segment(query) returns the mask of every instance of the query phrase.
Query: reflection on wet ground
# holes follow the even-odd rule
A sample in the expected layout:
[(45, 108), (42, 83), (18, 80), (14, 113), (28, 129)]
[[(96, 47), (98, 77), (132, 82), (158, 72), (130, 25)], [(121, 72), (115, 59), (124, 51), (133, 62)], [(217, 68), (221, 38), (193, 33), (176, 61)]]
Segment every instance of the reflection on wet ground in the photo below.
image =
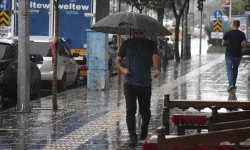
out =
[[(27, 114), (17, 113), (13, 107), (0, 113), (0, 150), (5, 148), (14, 149), (49, 149), (53, 150), (58, 149), (82, 149), (86, 150), (105, 149), (128, 149), (126, 142), (128, 141), (128, 134), (125, 119), (125, 106), (123, 92), (123, 86), (116, 83), (117, 79), (115, 77), (110, 80), (110, 89), (106, 91), (90, 91), (84, 87), (80, 87), (76, 89), (71, 89), (65, 92), (58, 94), (58, 103), (60, 110), (54, 112), (50, 109), (52, 104), (51, 95), (32, 102), (32, 113)], [(169, 93), (172, 99), (215, 100), (248, 100), (250, 96), (248, 92), (248, 83), (247, 78), (249, 62), (250, 58), (244, 58), (240, 67), (236, 93), (230, 93), (226, 92), (227, 86), (227, 79), (224, 59), (224, 55), (206, 55), (208, 56), (194, 57), (189, 60), (183, 60), (178, 64), (170, 62), (166, 73), (162, 73), (159, 78), (153, 80), (153, 91), (151, 108), (152, 110), (152, 117), (149, 129), (151, 134), (155, 133), (156, 128), (162, 124), (161, 118), (163, 94)], [(209, 115), (210, 110), (206, 109), (198, 112), (191, 108), (184, 112), (177, 109), (172, 110), (172, 113), (203, 113)], [(137, 119), (139, 132), (140, 117), (138, 114)], [(172, 125), (171, 132), (174, 134), (176, 130)], [(139, 145), (136, 149), (142, 149)]]

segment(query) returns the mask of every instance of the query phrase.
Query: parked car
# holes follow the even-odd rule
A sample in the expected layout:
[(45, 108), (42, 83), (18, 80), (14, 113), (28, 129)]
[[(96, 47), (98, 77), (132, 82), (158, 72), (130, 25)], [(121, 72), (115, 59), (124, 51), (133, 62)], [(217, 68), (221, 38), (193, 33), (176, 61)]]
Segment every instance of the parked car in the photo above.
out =
[[(0, 100), (0, 109), (4, 107), (5, 103), (8, 101), (16, 102), (17, 94), (17, 78), (18, 60), (17, 62), (18, 54), (18, 40), (16, 39), (0, 39), (0, 95), (1, 93)], [(42, 56), (38, 55), (30, 55), (30, 89), (31, 99), (37, 98), (40, 96), (41, 80), (41, 73), (39, 69), (36, 64), (40, 64), (44, 61), (43, 60)]]
[[(200, 36), (200, 29), (194, 29), (194, 31), (192, 33), (192, 38), (199, 38)], [(202, 38), (206, 38), (206, 34), (204, 30), (202, 28)]]
[[(74, 59), (74, 57), (79, 57), (79, 54), (75, 53), (71, 56), (70, 50), (66, 44), (65, 41), (60, 38), (59, 39), (58, 47), (57, 62), (57, 71), (58, 89), (62, 91), (66, 90), (66, 87), (72, 85), (78, 86), (79, 84), (80, 77), (80, 73), (78, 65)], [(54, 49), (55, 43), (53, 38), (40, 36), (31, 36), (30, 39), (31, 40), (30, 45), (30, 53), (33, 54), (37, 54), (42, 55), (42, 56), (44, 60), (42, 64), (38, 64), (38, 66), (41, 72), (41, 78), (43, 85), (45, 85), (52, 82), (53, 78), (53, 72), (52, 55), (52, 51), (54, 51)], [(70, 43), (70, 39), (66, 42)]]

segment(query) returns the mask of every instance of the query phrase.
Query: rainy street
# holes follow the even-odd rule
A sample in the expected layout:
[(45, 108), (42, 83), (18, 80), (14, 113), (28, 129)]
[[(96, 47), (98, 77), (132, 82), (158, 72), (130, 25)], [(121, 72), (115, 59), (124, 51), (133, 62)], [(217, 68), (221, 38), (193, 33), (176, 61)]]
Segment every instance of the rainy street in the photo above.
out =
[(96, 0), (0, 0), (0, 150), (178, 150), (182, 149), (199, 150), (250, 150), (250, 1), (233, 0)]
[[(86, 87), (82, 86), (76, 89), (71, 89), (58, 95), (58, 104), (60, 109), (54, 113), (51, 109), (51, 96), (44, 97), (39, 100), (32, 101), (32, 112), (28, 114), (22, 114), (15, 112), (13, 107), (1, 112), (0, 149), (17, 149), (21, 146), (27, 149), (84, 149), (127, 149), (128, 134), (125, 119), (125, 104), (123, 92), (123, 86), (117, 85), (117, 77), (110, 78), (110, 85), (109, 90), (103, 91), (89, 91)], [(248, 100), (250, 97), (249, 92), (249, 85), (247, 79), (247, 75), (249, 71), (249, 58), (247, 57), (242, 60), (239, 71), (239, 77), (237, 90), (235, 94), (226, 92), (227, 82), (224, 55), (206, 55), (204, 56), (194, 56), (189, 60), (183, 60), (177, 65), (173, 62), (170, 63), (166, 73), (161, 73), (159, 78), (153, 80), (153, 92), (151, 105), (152, 115), (149, 130), (149, 134), (155, 134), (155, 129), (162, 124), (162, 106), (164, 94), (170, 94), (170, 99), (205, 100)], [(212, 110), (206, 109), (196, 113), (208, 114)], [(177, 132), (174, 127), (171, 127), (171, 133)], [(174, 109), (171, 113), (181, 112), (180, 110)], [(185, 112), (195, 112), (191, 108)], [(137, 119), (139, 129), (140, 120)], [(139, 145), (136, 149), (142, 149)]]

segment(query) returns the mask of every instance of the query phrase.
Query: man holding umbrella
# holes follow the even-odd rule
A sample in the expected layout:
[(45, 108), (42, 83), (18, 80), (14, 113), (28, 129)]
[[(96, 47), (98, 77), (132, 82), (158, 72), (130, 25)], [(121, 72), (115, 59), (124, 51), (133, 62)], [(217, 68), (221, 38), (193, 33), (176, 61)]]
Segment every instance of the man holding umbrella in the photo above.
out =
[[(159, 57), (157, 52), (157, 48), (156, 44), (152, 41), (145, 38), (145, 30), (132, 30), (134, 34), (134, 37), (124, 42), (121, 47), (118, 55), (116, 61), (116, 65), (125, 76), (124, 85), (124, 91), (126, 102), (126, 117), (127, 125), (130, 136), (130, 146), (136, 146), (137, 142), (136, 125), (135, 117), (137, 106), (137, 97), (139, 102), (139, 111), (141, 115), (142, 119), (141, 131), (140, 136), (140, 140), (145, 140), (147, 136), (148, 132), (148, 126), (150, 121), (151, 115), (150, 107), (151, 95), (151, 67), (153, 64), (153, 77), (155, 78), (159, 75), (158, 69), (158, 65)], [(122, 61), (126, 56), (125, 65), (122, 65)]]
[[(145, 35), (153, 37), (159, 36), (163, 36), (172, 35), (170, 31), (165, 28), (161, 23), (151, 17), (139, 13), (129, 12), (122, 12), (118, 13), (115, 13), (105, 17), (92, 26), (91, 29), (99, 32), (115, 34), (122, 35), (129, 35), (134, 34), (134, 37), (124, 42), (121, 47), (116, 61), (116, 65), (125, 76), (124, 93), (125, 93), (126, 105), (127, 112), (126, 118), (128, 129), (130, 136), (130, 146), (136, 146), (137, 142), (136, 125), (135, 119), (137, 99), (138, 97), (139, 105), (139, 111), (142, 117), (142, 123), (141, 127), (140, 140), (144, 140), (147, 136), (148, 132), (148, 127), (151, 116), (150, 106), (151, 94), (151, 65), (154, 68), (153, 75), (155, 79), (158, 75), (158, 65), (159, 57), (157, 53), (157, 48), (156, 44), (152, 41), (145, 38)], [(124, 67), (121, 62), (126, 57)]]

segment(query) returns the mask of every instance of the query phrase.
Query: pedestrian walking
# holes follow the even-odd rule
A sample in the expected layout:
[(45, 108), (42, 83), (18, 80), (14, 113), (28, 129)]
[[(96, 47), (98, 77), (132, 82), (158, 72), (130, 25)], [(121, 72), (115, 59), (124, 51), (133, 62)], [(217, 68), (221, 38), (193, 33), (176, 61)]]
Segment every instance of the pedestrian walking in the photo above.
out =
[(234, 20), (231, 25), (231, 29), (232, 28), (230, 31), (226, 32), (223, 38), (222, 43), (223, 46), (226, 46), (226, 51), (225, 55), (226, 65), (227, 72), (229, 85), (227, 91), (230, 91), (236, 89), (236, 83), (238, 72), (238, 68), (240, 64), (242, 56), (242, 47), (246, 47), (246, 37), (243, 31), (238, 30), (240, 26), (240, 21), (238, 20)]
[[(142, 120), (140, 138), (141, 141), (146, 139), (148, 132), (148, 126), (150, 121), (151, 115), (150, 105), (151, 97), (151, 66), (153, 66), (153, 77), (156, 78), (159, 74), (158, 70), (158, 66), (159, 58), (157, 50), (157, 45), (152, 41), (146, 38), (145, 37), (145, 30), (132, 30), (134, 37), (123, 42), (116, 60), (116, 64), (119, 69), (124, 75), (124, 91), (126, 103), (126, 119), (128, 130), (130, 137), (130, 141), (129, 146), (136, 146), (138, 139), (136, 131), (136, 120), (135, 116), (137, 109), (137, 98), (139, 103), (139, 111), (141, 115)], [(122, 61), (125, 57), (125, 63), (123, 66)]]

